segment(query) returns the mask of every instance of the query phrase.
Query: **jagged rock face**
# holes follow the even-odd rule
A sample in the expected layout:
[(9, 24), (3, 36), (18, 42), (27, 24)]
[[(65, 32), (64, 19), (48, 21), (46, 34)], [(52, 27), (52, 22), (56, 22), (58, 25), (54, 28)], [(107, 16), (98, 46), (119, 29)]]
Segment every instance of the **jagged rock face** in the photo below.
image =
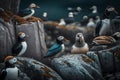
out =
[[(113, 73), (116, 73), (116, 75), (118, 79), (118, 80), (120, 79), (118, 71), (119, 73), (120, 69), (120, 52), (119, 54), (120, 50), (120, 45), (113, 47), (112, 48), (98, 51), (90, 51), (85, 54), (87, 55), (81, 54), (71, 54), (65, 55), (61, 57), (53, 59), (52, 61), (52, 65), (55, 70), (60, 74), (63, 79), (68, 80), (104, 80), (102, 74), (104, 74), (104, 78), (110, 80), (108, 79), (113, 80), (114, 80), (115, 77)], [(113, 75), (108, 75), (108, 74), (112, 74)]]
[(20, 1), (22, 0), (1, 0), (0, 3), (1, 6), (0, 7), (4, 8), (5, 10), (9, 10), (13, 12), (13, 13), (17, 13), (19, 9)]
[[(22, 65), (16, 64), (16, 65), (19, 69), (20, 70), (19, 79), (17, 80), (63, 80), (55, 71), (43, 64), (42, 63), (30, 58), (21, 57), (17, 57), (18, 60), (24, 64)], [(0, 64), (0, 72), (3, 67), (4, 69), (4, 64)]]
[(47, 49), (46, 46), (45, 42), (44, 33), (43, 24), (42, 23), (38, 21), (39, 22), (33, 22), (26, 24), (16, 25), (16, 27), (17, 33), (22, 31), (23, 32), (28, 35), (29, 35), (29, 37), (25, 39), (28, 45), (27, 51), (26, 52), (23, 56), (34, 58), (38, 60), (40, 60), (44, 55), (45, 57), (46, 49)]
[(12, 55), (12, 51), (11, 51), (13, 46), (16, 42), (16, 39), (17, 41), (15, 34), (16, 36), (18, 32), (23, 32), (27, 34), (28, 36), (29, 34), (29, 37), (25, 39), (28, 45), (28, 46), (27, 50), (23, 56), (30, 57), (35, 58), (33, 59), (41, 60), (41, 58), (45, 55), (47, 47), (46, 49), (46, 47), (44, 35), (44, 29), (43, 24), (39, 21), (35, 22), (31, 22), (22, 24), (17, 25), (19, 24), (13, 24), (15, 23), (10, 20), (10, 22), (6, 22), (2, 19), (0, 17), (0, 62), (4, 61), (3, 60), (3, 58), (4, 58), (8, 55)]
[(10, 55), (11, 53), (11, 49), (13, 45), (15, 42), (15, 36), (14, 29), (13, 25), (6, 22), (3, 21), (5, 20), (0, 19), (0, 62), (4, 60), (3, 59), (6, 55)]
[[(59, 58), (56, 58), (52, 60), (52, 65), (55, 70), (59, 73), (64, 80), (104, 80), (102, 76), (100, 67), (98, 61), (97, 60), (99, 59), (97, 59), (95, 60), (90, 58), (83, 54), (72, 54), (70, 55), (66, 55)], [(95, 62), (95, 61), (97, 61), (97, 62)]]
[(43, 64), (33, 59), (27, 58), (18, 57), (18, 60), (22, 62), (23, 64), (24, 65), (19, 65), (20, 70), (25, 73), (26, 73), (28, 77), (32, 80), (62, 80), (62, 79), (55, 71)]
[(112, 32), (111, 30), (112, 34), (116, 32), (120, 32), (120, 19), (113, 19), (111, 22), (111, 28)]

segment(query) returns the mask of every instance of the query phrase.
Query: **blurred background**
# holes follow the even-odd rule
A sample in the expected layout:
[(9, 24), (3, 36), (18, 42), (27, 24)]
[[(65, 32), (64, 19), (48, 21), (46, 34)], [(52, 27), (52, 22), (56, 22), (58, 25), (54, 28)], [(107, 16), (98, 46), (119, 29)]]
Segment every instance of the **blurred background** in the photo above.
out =
[[(69, 11), (67, 9), (68, 7), (72, 7), (73, 8), (78, 7), (78, 6), (82, 8), (82, 10), (79, 14), (75, 16), (76, 21), (80, 21), (84, 15), (89, 15), (91, 12), (90, 7), (93, 7), (91, 6), (96, 5), (98, 8), (98, 14), (101, 16), (106, 6), (110, 5), (115, 7), (118, 12), (120, 12), (120, 0), (21, 0), (20, 9), (22, 9), (27, 8), (30, 3), (35, 3), (40, 6), (40, 9), (36, 9), (36, 12), (34, 16), (41, 17), (42, 17), (43, 12), (47, 12), (48, 14), (48, 18), (51, 20), (59, 20), (61, 18), (66, 18), (68, 14)], [(111, 15), (111, 18), (115, 17), (114, 16), (114, 15), (115, 14)]]

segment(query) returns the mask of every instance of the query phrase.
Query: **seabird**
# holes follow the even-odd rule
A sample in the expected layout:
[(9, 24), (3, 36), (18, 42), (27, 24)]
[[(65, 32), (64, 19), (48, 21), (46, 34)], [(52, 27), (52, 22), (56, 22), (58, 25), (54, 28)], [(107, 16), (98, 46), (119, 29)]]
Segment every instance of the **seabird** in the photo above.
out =
[(23, 55), (26, 51), (28, 46), (26, 40), (25, 42), (25, 37), (28, 37), (28, 35), (24, 34), (26, 33), (20, 32), (18, 34), (18, 42), (13, 46), (12, 50), (12, 54), (15, 56), (19, 56)]
[(62, 36), (58, 36), (60, 37), (57, 37), (56, 42), (52, 47), (50, 47), (45, 57), (44, 55), (44, 59), (45, 58), (56, 56), (54, 57), (59, 57), (60, 54), (64, 52), (65, 48), (65, 47), (63, 43), (63, 41), (66, 39)]
[(28, 19), (29, 18), (33, 15), (34, 15), (35, 11), (34, 9), (37, 8), (41, 8), (34, 3), (31, 3), (28, 8), (22, 10), (17, 13), (17, 15), (18, 15), (24, 18), (24, 19)]
[(76, 34), (75, 43), (72, 47), (71, 53), (76, 54), (87, 54), (85, 53), (89, 51), (89, 47), (87, 43), (85, 42), (84, 37), (82, 33), (78, 33)]
[(5, 64), (5, 68), (3, 69), (2, 70), (0, 78), (0, 80), (18, 80), (19, 76), (19, 74), (20, 70), (14, 65), (17, 63), (23, 65), (22, 63), (18, 61), (15, 57), (11, 56), (7, 56), (4, 60)]

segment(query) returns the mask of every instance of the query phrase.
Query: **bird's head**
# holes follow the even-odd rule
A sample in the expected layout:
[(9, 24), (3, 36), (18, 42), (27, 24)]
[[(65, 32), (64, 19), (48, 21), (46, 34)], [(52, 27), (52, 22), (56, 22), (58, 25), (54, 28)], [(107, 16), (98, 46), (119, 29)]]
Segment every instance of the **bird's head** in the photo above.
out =
[(29, 6), (29, 8), (41, 8), (39, 6), (34, 3), (31, 3)]
[(86, 16), (85, 14), (83, 17), (84, 20), (87, 20), (88, 18), (87, 14)]
[(43, 17), (47, 17), (47, 12), (44, 12), (43, 15)]
[(112, 35), (115, 39), (120, 39), (120, 32), (117, 32)]
[(18, 35), (18, 37), (22, 39), (26, 37), (28, 37), (28, 35), (27, 35), (23, 32), (19, 32)]
[(18, 59), (13, 56), (7, 56), (4, 60), (4, 62), (7, 62), (12, 65), (17, 64), (15, 63), (22, 64), (22, 63), (17, 60)]
[(84, 40), (83, 34), (81, 33), (77, 33), (76, 36), (76, 38), (75, 38), (77, 42), (83, 42)]
[(78, 6), (76, 9), (77, 11), (81, 11), (82, 9), (82, 8)]
[(74, 17), (74, 16), (73, 12), (69, 12), (68, 15), (68, 17)]
[(114, 7), (110, 6), (109, 6), (105, 9), (109, 12), (113, 12), (117, 14), (118, 14), (118, 13)]
[(58, 36), (60, 37), (57, 37), (56, 42), (59, 44), (63, 44), (64, 41), (69, 41), (67, 39), (62, 36)]
[(90, 9), (94, 10), (97, 9), (97, 6), (92, 6)]

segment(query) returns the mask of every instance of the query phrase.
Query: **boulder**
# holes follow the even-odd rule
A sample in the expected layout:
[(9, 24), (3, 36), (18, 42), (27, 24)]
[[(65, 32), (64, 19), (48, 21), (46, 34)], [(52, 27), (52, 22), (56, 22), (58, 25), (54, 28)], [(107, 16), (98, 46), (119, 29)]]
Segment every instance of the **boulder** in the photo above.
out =
[(52, 63), (53, 68), (59, 73), (64, 80), (104, 80), (103, 75), (102, 77), (99, 61), (99, 59), (94, 59), (90, 58), (83, 54), (67, 54), (69, 55), (65, 55), (59, 58), (55, 58), (53, 59), (51, 65)]
[(0, 19), (0, 62), (2, 62), (4, 57), (11, 54), (11, 49), (13, 45), (16, 41), (15, 36), (13, 24), (6, 22), (5, 23), (3, 19)]
[(63, 80), (55, 71), (45, 65), (40, 62), (33, 59), (21, 57), (18, 57), (18, 60), (24, 64), (22, 65), (18, 65), (19, 69), (23, 72), (27, 74), (28, 77), (32, 80)]
[(39, 22), (33, 22), (26, 24), (17, 25), (15, 26), (17, 31), (16, 30), (17, 34), (19, 32), (23, 32), (27, 34), (28, 36), (29, 34), (29, 37), (25, 39), (28, 45), (27, 51), (26, 52), (23, 56), (34, 58), (38, 60), (40, 60), (44, 55), (45, 57), (46, 50), (47, 50), (45, 41), (44, 32), (44, 27), (42, 23), (38, 21)]
[[(23, 32), (29, 35), (29, 36), (30, 37), (25, 39), (28, 45), (28, 47), (26, 53), (22, 56), (28, 57), (35, 58), (33, 59), (41, 60), (41, 59), (45, 54), (47, 49), (46, 46), (44, 35), (44, 27), (41, 21), (40, 23), (40, 20), (42, 19), (34, 17), (33, 16), (27, 20), (23, 19), (23, 18), (13, 14), (13, 13), (9, 11), (5, 12), (7, 11), (3, 11), (1, 12), (0, 13), (0, 62), (2, 62), (4, 57), (5, 58), (8, 55), (12, 55), (12, 48), (14, 44), (15, 44), (17, 40), (17, 36), (16, 36), (19, 32)], [(14, 15), (14, 19), (13, 17)]]

